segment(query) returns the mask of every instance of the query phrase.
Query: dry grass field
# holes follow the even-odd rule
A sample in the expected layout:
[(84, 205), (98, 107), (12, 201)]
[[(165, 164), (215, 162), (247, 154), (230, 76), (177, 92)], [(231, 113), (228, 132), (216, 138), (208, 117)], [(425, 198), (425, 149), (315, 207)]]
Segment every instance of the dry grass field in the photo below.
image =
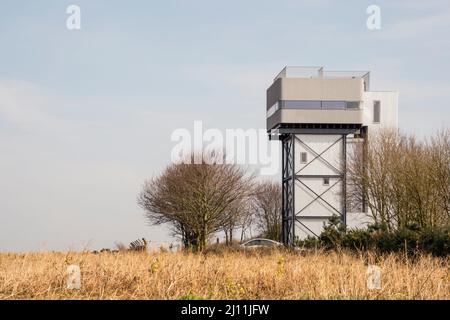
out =
[[(413, 261), (401, 255), (389, 255), (378, 257), (368, 254), (360, 255), (332, 252), (328, 253), (320, 252), (301, 253), (278, 252), (267, 253), (253, 252), (230, 252), (203, 254), (177, 253), (96, 253), (68, 253), (50, 253), (0, 254), (0, 299), (446, 299), (450, 299), (450, 279), (449, 260), (440, 259), (427, 256), (418, 257)], [(367, 290), (367, 263), (374, 263), (382, 269), (382, 288), (378, 290)], [(80, 290), (68, 290), (66, 286), (67, 276), (67, 265), (76, 264), (80, 266), (82, 275), (82, 286)]]

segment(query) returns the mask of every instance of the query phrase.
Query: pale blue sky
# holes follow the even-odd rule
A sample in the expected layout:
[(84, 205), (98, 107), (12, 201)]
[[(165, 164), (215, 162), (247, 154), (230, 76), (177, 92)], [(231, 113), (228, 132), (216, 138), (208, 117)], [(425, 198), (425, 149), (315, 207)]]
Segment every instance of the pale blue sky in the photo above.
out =
[[(193, 120), (201, 120), (209, 128), (265, 128), (265, 91), (276, 74), (286, 65), (323, 65), (328, 69), (371, 70), (371, 90), (398, 90), (400, 94), (400, 125), (403, 130), (423, 136), (440, 127), (450, 125), (450, 111), (450, 4), (447, 0), (423, 1), (194, 1), (10, 1), (2, 0), (0, 7), (0, 251), (39, 250), (64, 250), (88, 245), (92, 248), (111, 247), (115, 241), (129, 242), (139, 237), (157, 241), (171, 240), (165, 229), (146, 227), (141, 209), (136, 205), (136, 197), (144, 180), (159, 172), (170, 161), (170, 133), (177, 128), (193, 128)], [(69, 31), (66, 27), (66, 9), (71, 3), (81, 7), (81, 31)], [(371, 31), (366, 28), (366, 8), (373, 3), (381, 7), (381, 30)]]

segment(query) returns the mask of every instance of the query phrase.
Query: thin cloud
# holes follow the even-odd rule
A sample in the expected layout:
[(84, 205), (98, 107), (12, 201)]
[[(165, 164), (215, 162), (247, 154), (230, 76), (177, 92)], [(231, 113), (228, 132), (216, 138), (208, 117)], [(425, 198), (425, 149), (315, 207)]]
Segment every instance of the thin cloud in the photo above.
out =
[(59, 130), (67, 126), (67, 122), (52, 114), (55, 109), (61, 102), (55, 97), (48, 94), (33, 84), (22, 80), (0, 80), (0, 119), (18, 129), (24, 131), (37, 131)]

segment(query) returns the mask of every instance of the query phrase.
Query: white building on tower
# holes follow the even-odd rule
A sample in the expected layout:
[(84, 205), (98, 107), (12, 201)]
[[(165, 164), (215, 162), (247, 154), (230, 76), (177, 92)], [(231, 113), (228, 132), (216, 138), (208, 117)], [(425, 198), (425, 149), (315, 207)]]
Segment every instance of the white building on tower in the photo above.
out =
[(358, 227), (367, 222), (367, 208), (362, 204), (360, 212), (347, 211), (345, 198), (348, 186), (346, 182), (346, 167), (351, 144), (364, 143), (381, 128), (398, 128), (398, 93), (387, 91), (370, 91), (370, 72), (325, 71), (322, 67), (285, 67), (276, 77), (273, 83), (267, 90), (267, 128), (270, 138), (281, 140), (283, 158), (282, 165), (283, 215), (283, 242), (291, 246), (296, 238), (303, 238), (320, 234), (325, 221), (337, 214), (348, 227)]

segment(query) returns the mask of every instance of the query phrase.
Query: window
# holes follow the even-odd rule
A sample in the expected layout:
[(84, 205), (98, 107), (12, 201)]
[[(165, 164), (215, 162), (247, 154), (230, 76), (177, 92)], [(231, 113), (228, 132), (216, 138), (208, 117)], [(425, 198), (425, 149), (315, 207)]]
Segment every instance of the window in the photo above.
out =
[(270, 247), (275, 246), (276, 243), (272, 242), (268, 240), (260, 240), (260, 245), (266, 246)]
[(376, 123), (380, 123), (380, 101), (374, 101), (373, 110), (373, 122)]
[(330, 178), (326, 177), (327, 178), (323, 178), (323, 185), (328, 186), (330, 183)]
[[(356, 109), (360, 109), (360, 101), (352, 101), (330, 100), (281, 100), (280, 103), (279, 108), (284, 109), (306, 109), (333, 110)], [(272, 108), (268, 109), (271, 110)]]
[(256, 246), (261, 245), (260, 240), (252, 240), (248, 242), (244, 245), (247, 246)]
[(349, 109), (359, 109), (359, 105), (360, 105), (359, 101), (347, 101), (346, 104), (346, 108)]
[(279, 108), (279, 102), (276, 102), (275, 104), (270, 107), (267, 111), (267, 118), (271, 117)]
[(321, 109), (321, 101), (315, 100), (285, 100), (283, 101), (282, 102), (282, 108), (289, 109)]
[(344, 101), (322, 101), (322, 109), (345, 109), (346, 105), (346, 102)]
[(303, 163), (307, 163), (307, 153), (305, 152), (301, 152), (300, 155), (300, 162)]

